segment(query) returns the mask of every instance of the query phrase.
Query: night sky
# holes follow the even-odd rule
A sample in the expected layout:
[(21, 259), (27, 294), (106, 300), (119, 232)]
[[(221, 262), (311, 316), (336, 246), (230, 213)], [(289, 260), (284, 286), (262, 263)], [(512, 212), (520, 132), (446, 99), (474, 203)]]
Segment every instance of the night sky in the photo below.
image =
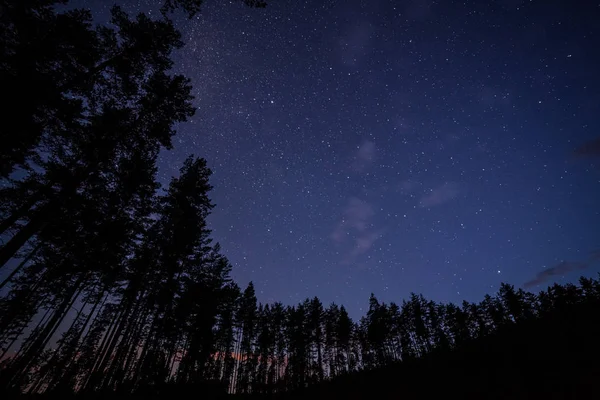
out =
[[(600, 271), (600, 148), (587, 144), (600, 136), (600, 5), (589, 1), (353, 1), (313, 1), (271, 0), (266, 10), (247, 9), (238, 2), (208, 1), (199, 17), (188, 21), (182, 13), (174, 15), (187, 46), (175, 55), (176, 70), (192, 78), (197, 112), (191, 121), (178, 127), (174, 150), (160, 154), (160, 181), (167, 184), (190, 152), (206, 158), (214, 173), (212, 199), (218, 205), (210, 219), (214, 236), (233, 265), (233, 277), (242, 287), (254, 280), (259, 301), (292, 304), (316, 295), (325, 303), (343, 303), (355, 318), (365, 313), (371, 291), (384, 301), (400, 301), (413, 291), (438, 301), (480, 300), (484, 294), (495, 292), (502, 281), (537, 292), (555, 280), (562, 283)], [(78, 1), (71, 4), (91, 7), (98, 21), (107, 16), (107, 1)], [(123, 7), (128, 11), (157, 13), (159, 0), (148, 0)]]

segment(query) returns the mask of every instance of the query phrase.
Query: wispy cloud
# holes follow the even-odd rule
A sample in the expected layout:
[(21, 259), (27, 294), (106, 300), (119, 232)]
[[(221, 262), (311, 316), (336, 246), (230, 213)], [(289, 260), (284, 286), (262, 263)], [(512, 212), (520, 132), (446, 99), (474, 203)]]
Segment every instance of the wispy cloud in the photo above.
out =
[(448, 202), (452, 200), (457, 197), (460, 191), (459, 184), (452, 182), (447, 182), (439, 186), (431, 189), (430, 188), (430, 192), (421, 197), (420, 202), (420, 207), (431, 207), (443, 204)]
[(598, 139), (591, 140), (583, 144), (577, 148), (574, 152), (576, 156), (585, 157), (596, 157), (600, 156), (600, 138), (596, 138)]
[(375, 153), (375, 146), (374, 142), (368, 141), (366, 141), (359, 147), (357, 157), (362, 160), (365, 161), (371, 161), (374, 159)]
[(583, 261), (562, 261), (552, 267), (543, 270), (537, 273), (534, 278), (524, 283), (524, 288), (529, 288), (543, 283), (549, 281), (553, 277), (563, 275), (572, 271), (583, 270), (589, 267), (599, 260), (600, 262), (600, 250), (591, 253), (587, 260)]
[(370, 250), (374, 243), (382, 236), (384, 230), (377, 230), (379, 231), (366, 232), (358, 236), (355, 240), (353, 248), (345, 260), (346, 264), (352, 261), (357, 257), (365, 253)]
[(356, 153), (354, 157), (353, 168), (357, 171), (362, 172), (368, 168), (372, 164), (375, 159), (376, 155), (376, 147), (374, 142), (366, 140), (359, 146)]
[(373, 218), (375, 214), (372, 206), (365, 201), (355, 197), (351, 197), (348, 201), (343, 211), (341, 220), (337, 225), (331, 235), (331, 238), (336, 244), (341, 245), (348, 242), (351, 244), (350, 248), (346, 253), (343, 260), (343, 264), (348, 264), (354, 261), (359, 256), (370, 250), (375, 242), (381, 237), (384, 231), (375, 229), (373, 222)]
[(344, 241), (349, 232), (353, 231), (362, 232), (366, 231), (371, 218), (374, 214), (372, 207), (366, 202), (355, 197), (351, 197), (348, 202), (343, 212), (342, 218), (331, 236), (333, 240), (339, 243)]

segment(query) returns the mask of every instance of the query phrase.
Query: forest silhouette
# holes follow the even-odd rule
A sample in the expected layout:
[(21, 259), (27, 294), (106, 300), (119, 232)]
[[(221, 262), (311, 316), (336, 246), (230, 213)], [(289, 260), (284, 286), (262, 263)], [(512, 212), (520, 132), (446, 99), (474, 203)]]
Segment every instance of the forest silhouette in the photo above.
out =
[[(89, 10), (56, 11), (54, 0), (3, 0), (0, 15), (0, 82), (5, 97), (0, 155), (0, 203), (2, 244), (0, 248), (0, 392), (19, 397), (39, 394), (101, 398), (111, 395), (158, 398), (171, 396), (304, 398), (308, 397), (387, 398), (461, 395), (468, 398), (582, 398), (599, 393), (594, 383), (598, 376), (600, 280), (581, 277), (579, 284), (553, 285), (536, 295), (503, 283), (495, 295), (487, 295), (480, 303), (444, 304), (414, 294), (400, 303), (383, 303), (371, 294), (366, 315), (354, 322), (342, 304), (325, 305), (316, 297), (294, 305), (258, 303), (252, 283), (242, 290), (230, 277), (231, 265), (211, 237), (206, 220), (214, 206), (209, 197), (211, 172), (204, 159), (190, 155), (164, 191), (156, 180), (158, 151), (171, 148), (175, 124), (186, 121), (194, 112), (189, 79), (171, 72), (171, 53), (184, 45), (168, 13), (172, 12), (198, 13), (199, 0), (166, 0), (161, 18), (153, 19), (142, 14), (133, 18), (118, 7), (113, 7), (111, 26), (95, 26)], [(265, 7), (262, 1), (245, 0), (246, 6)]]

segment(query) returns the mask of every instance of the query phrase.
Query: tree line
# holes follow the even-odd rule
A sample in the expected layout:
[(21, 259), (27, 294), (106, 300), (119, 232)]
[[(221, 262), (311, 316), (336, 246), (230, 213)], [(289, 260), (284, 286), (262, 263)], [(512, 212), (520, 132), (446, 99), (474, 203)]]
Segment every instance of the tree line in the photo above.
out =
[[(170, 148), (175, 124), (186, 121), (194, 112), (189, 79), (171, 72), (171, 53), (184, 44), (167, 13), (179, 7), (192, 15), (200, 9), (198, 0), (166, 1), (159, 20), (141, 14), (133, 18), (118, 7), (113, 7), (111, 25), (94, 27), (89, 10), (56, 11), (56, 0), (3, 0), (0, 15), (0, 80), (6, 102), (0, 152), (0, 233), (3, 241), (0, 250), (1, 293), (0, 304), (0, 388), (28, 393), (116, 391), (126, 393), (169, 385), (212, 385), (232, 394), (276, 393), (297, 390), (335, 377), (418, 358), (436, 351), (460, 348), (463, 344), (522, 321), (535, 320), (563, 307), (600, 300), (600, 281), (582, 278), (579, 285), (555, 285), (537, 295), (503, 284), (496, 296), (487, 296), (479, 303), (441, 304), (415, 294), (400, 304), (379, 302), (372, 294), (368, 313), (358, 321), (352, 321), (343, 305), (325, 305), (316, 297), (296, 305), (258, 304), (252, 283), (242, 290), (230, 277), (231, 266), (217, 243), (212, 242), (206, 220), (214, 206), (209, 197), (211, 172), (203, 158), (189, 156), (166, 188), (161, 188), (156, 178), (158, 152)], [(249, 6), (263, 6), (263, 2), (243, 1)]]

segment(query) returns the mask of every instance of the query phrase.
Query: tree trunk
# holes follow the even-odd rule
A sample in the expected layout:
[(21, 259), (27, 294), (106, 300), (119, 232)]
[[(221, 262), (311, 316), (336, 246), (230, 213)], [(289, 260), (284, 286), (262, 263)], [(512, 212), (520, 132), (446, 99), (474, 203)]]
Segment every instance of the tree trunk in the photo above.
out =
[(7, 230), (12, 226), (20, 219), (25, 216), (28, 211), (38, 202), (42, 199), (42, 191), (37, 191), (31, 198), (15, 211), (7, 218), (0, 223), (0, 234), (4, 233)]
[(0, 269), (2, 269), (6, 264), (29, 239), (41, 231), (50, 222), (58, 217), (57, 212), (61, 205), (65, 206), (65, 202), (69, 200), (69, 196), (75, 192), (96, 167), (97, 162), (92, 162), (84, 168), (75, 168), (72, 176), (62, 183), (63, 185), (59, 193), (52, 197), (49, 201), (33, 214), (28, 223), (23, 227), (4, 245), (0, 249)]
[(131, 313), (130, 321), (127, 324), (127, 329), (121, 341), (117, 347), (111, 369), (112, 377), (113, 384), (119, 385), (127, 375), (130, 364), (137, 354), (136, 350), (139, 343), (145, 320), (148, 314), (147, 312), (141, 313), (139, 311), (139, 300)]
[(97, 379), (98, 371), (99, 366), (103, 363), (104, 359), (107, 355), (107, 349), (109, 344), (112, 340), (124, 314), (124, 310), (119, 310), (116, 314), (103, 337), (98, 350), (93, 364), (87, 375), (85, 382), (81, 386), (81, 393), (89, 390), (93, 390)]
[(12, 279), (25, 265), (33, 256), (41, 246), (41, 244), (37, 244), (21, 262), (9, 275), (5, 280), (0, 283), (0, 290), (9, 282), (12, 280)]
[[(71, 375), (75, 359), (81, 348), (81, 344), (85, 341), (86, 336), (82, 336), (89, 324), (90, 328), (96, 320), (98, 314), (94, 315), (97, 307), (100, 305), (100, 311), (109, 295), (107, 293), (105, 297), (104, 291), (98, 298), (88, 315), (77, 338), (77, 345), (69, 358), (66, 359), (66, 363), (62, 366), (62, 370), (64, 371), (60, 377), (56, 377), (53, 382), (50, 382), (50, 389), (54, 389), (64, 383), (71, 379)], [(94, 316), (94, 320), (92, 322), (92, 316)]]
[(120, 337), (129, 313), (130, 307), (119, 314), (116, 322), (112, 327), (112, 332), (109, 330), (103, 341), (101, 348), (94, 366), (90, 372), (88, 379), (85, 385), (86, 390), (94, 390), (96, 385), (101, 382), (104, 374), (103, 373), (110, 361), (110, 357)]
[[(28, 338), (22, 343), (18, 350), (13, 357), (13, 360), (17, 360), (21, 354), (27, 351), (31, 345), (35, 340), (37, 336), (36, 335), (41, 331), (42, 327), (46, 325), (47, 319), (52, 310), (51, 308), (48, 308), (36, 326), (32, 331)], [(26, 325), (21, 331), (17, 338), (24, 332), (27, 327)]]
[(52, 202), (42, 207), (42, 209), (33, 215), (29, 222), (23, 227), (4, 245), (0, 249), (0, 270), (4, 267), (10, 259), (12, 259), (20, 248), (25, 245), (25, 243), (47, 225), (50, 216), (56, 207)]
[(29, 348), (16, 362), (12, 368), (14, 372), (14, 377), (10, 380), (9, 385), (18, 386), (22, 377), (27, 371), (32, 362), (37, 358), (60, 325), (66, 316), (70, 308), (83, 289), (82, 284), (84, 280), (84, 275), (81, 275), (69, 291), (58, 308), (55, 310), (54, 314), (50, 320), (38, 335)]
[[(0, 360), (3, 360), (5, 355), (9, 351), (12, 346), (20, 337), (23, 333), (27, 327), (28, 326), (24, 326), (21, 330), (18, 335), (16, 335), (9, 345), (5, 348), (0, 356)], [(51, 310), (49, 308), (44, 315), (42, 317), (38, 323), (38, 324), (34, 330), (34, 331), (40, 327), (47, 317)], [(14, 358), (18, 357), (25, 345), (26, 344), (22, 344), (18, 352), (12, 357)]]
[[(54, 353), (43, 368), (47, 371), (38, 377), (37, 382), (31, 385), (25, 393), (29, 395), (30, 394), (37, 393), (41, 387), (44, 381), (51, 371), (52, 368), (56, 362), (57, 358), (59, 358), (59, 353), (62, 349), (65, 344), (65, 341), (60, 341), (60, 343), (54, 351)], [(87, 305), (87, 302), (81, 306), (76, 315), (72, 320), (71, 324), (68, 328), (63, 335), (63, 337), (67, 335), (72, 331), (82, 314), (84, 309)], [(72, 304), (76, 301), (80, 294), (79, 292)]]

